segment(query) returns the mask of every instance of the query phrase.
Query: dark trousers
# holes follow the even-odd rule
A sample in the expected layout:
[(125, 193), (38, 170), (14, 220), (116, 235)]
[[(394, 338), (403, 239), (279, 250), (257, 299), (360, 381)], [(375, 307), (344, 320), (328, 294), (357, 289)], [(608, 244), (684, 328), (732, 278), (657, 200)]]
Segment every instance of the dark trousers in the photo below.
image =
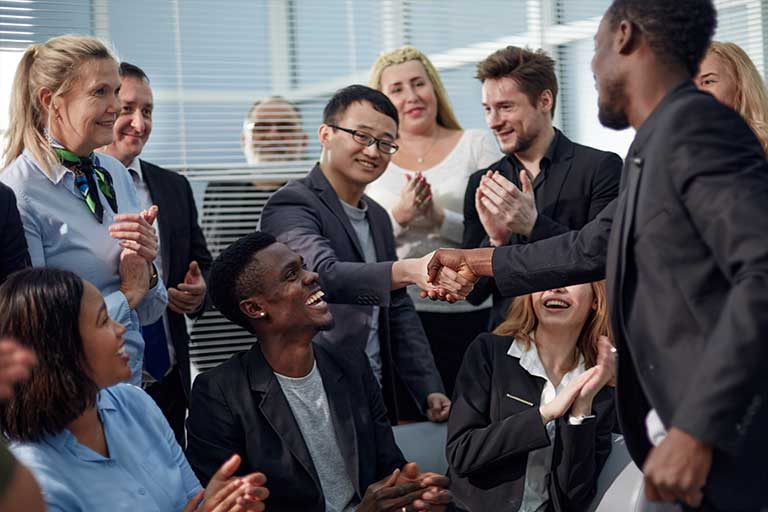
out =
[(188, 400), (184, 390), (181, 374), (178, 365), (175, 365), (162, 381), (153, 383), (144, 389), (154, 400), (163, 413), (175, 435), (177, 441), (182, 448), (185, 449), (185, 435), (184, 426), (188, 404)]
[[(446, 394), (449, 398), (453, 396), (456, 378), (466, 351), (468, 347), (480, 333), (486, 332), (489, 319), (490, 308), (463, 313), (445, 313), (417, 312), (430, 344), (433, 356), (444, 385)], [(410, 395), (402, 384), (398, 381), (397, 392), (398, 406), (401, 420), (412, 421), (422, 421), (427, 420), (419, 411)]]

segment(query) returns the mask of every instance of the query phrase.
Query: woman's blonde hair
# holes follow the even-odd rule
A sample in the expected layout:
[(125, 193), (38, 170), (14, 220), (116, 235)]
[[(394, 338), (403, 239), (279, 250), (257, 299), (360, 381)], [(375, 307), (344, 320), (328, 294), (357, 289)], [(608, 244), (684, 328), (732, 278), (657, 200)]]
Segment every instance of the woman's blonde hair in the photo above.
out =
[[(605, 281), (591, 282), (592, 289), (596, 303), (596, 308), (592, 309), (583, 326), (576, 345), (578, 353), (584, 356), (586, 369), (596, 365), (598, 349), (598, 340), (600, 336), (607, 336), (612, 339), (611, 334), (605, 286)], [(538, 319), (533, 308), (532, 293), (515, 298), (505, 320), (492, 333), (502, 336), (512, 336), (526, 351), (532, 341), (531, 333), (533, 333), (538, 325)], [(575, 360), (574, 366), (579, 362)]]
[(452, 130), (458, 130), (462, 129), (453, 111), (443, 84), (436, 69), (429, 59), (422, 52), (411, 46), (404, 46), (380, 55), (374, 64), (371, 71), (368, 85), (372, 88), (382, 91), (381, 78), (383, 71), (389, 66), (401, 64), (414, 60), (421, 62), (433, 87), (437, 101), (437, 124)]
[(712, 41), (707, 53), (715, 55), (726, 68), (728, 73), (733, 78), (736, 88), (736, 93), (734, 109), (742, 116), (758, 138), (766, 151), (768, 151), (768, 95), (766, 91), (764, 82), (754, 64), (744, 50), (734, 43)]
[(9, 124), (5, 149), (5, 168), (27, 148), (47, 173), (57, 165), (57, 159), (45, 135), (45, 131), (51, 116), (40, 103), (38, 93), (43, 87), (53, 91), (54, 97), (67, 93), (78, 77), (81, 65), (86, 61), (97, 59), (111, 59), (117, 63), (117, 59), (106, 45), (98, 39), (89, 36), (65, 35), (52, 38), (46, 42), (31, 45), (24, 53), (17, 68), (12, 88)]

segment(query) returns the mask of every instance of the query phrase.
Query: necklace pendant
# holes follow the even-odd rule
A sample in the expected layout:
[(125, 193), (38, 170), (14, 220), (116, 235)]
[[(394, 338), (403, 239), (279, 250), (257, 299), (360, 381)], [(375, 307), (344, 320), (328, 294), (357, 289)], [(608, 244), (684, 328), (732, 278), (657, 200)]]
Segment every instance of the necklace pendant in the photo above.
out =
[(418, 157), (417, 159), (417, 163), (421, 164), (422, 162), (423, 164), (423, 157)]

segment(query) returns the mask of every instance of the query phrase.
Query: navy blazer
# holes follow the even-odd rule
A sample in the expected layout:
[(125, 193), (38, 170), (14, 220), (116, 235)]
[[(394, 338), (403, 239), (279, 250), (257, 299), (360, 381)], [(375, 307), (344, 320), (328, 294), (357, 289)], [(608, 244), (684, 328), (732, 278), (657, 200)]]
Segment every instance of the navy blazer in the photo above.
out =
[[(264, 357), (259, 344), (255, 343), (249, 351), (237, 354), (221, 365), (197, 377), (190, 398), (190, 413), (187, 421), (188, 435), (187, 458), (202, 484), (206, 485), (219, 466), (234, 453), (240, 454), (243, 461), (236, 474), (241, 475), (259, 471), (267, 476), (270, 495), (267, 504), (268, 509), (284, 512), (325, 512), (325, 502), (316, 469), (289, 404), (272, 369)], [(315, 343), (314, 354), (326, 393), (332, 420), (345, 466), (360, 500), (368, 486), (384, 478), (406, 462), (395, 442), (378, 385), (364, 354), (333, 354)]]
[(742, 117), (686, 80), (668, 93), (638, 130), (625, 162), (620, 196), (583, 229), (524, 246), (499, 247), (493, 254), (493, 273), (503, 295), (517, 295), (537, 290), (607, 278), (611, 322), (618, 354), (618, 420), (633, 459), (641, 468), (651, 448), (643, 422), (650, 408), (655, 408), (666, 428), (677, 427), (714, 447), (713, 465), (704, 490), (705, 499), (716, 509), (747, 512), (768, 505), (768, 466), (764, 461), (768, 448), (768, 342), (768, 163), (762, 147)]
[[(452, 488), (457, 505), (473, 512), (496, 510), (517, 511), (522, 503), (528, 455), (531, 451), (553, 444), (553, 458), (548, 484), (550, 503), (547, 509), (558, 512), (586, 510), (596, 491), (597, 480), (611, 450), (611, 431), (615, 424), (614, 391), (606, 386), (594, 397), (592, 414), (597, 417), (580, 425), (568, 425), (567, 415), (557, 420), (554, 440), (549, 438), (539, 412), (540, 400), (545, 381), (528, 373), (520, 364), (518, 358), (507, 355), (513, 337), (482, 334), (469, 347), (458, 375), (453, 406), (448, 425), (447, 452)], [(528, 401), (531, 405), (512, 399), (509, 395)]]
[[(160, 246), (165, 284), (167, 288), (175, 287), (182, 283), (192, 261), (197, 261), (203, 275), (206, 279), (212, 263), (212, 259), (199, 223), (197, 209), (189, 182), (183, 175), (141, 160), (142, 170), (152, 200), (159, 208), (157, 221), (160, 229)], [(181, 372), (185, 392), (189, 393), (191, 383), (189, 359), (189, 337), (184, 316), (167, 309), (168, 326), (176, 355), (176, 360)], [(193, 318), (200, 315), (204, 311), (205, 303), (196, 313), (188, 316)]]
[(16, 205), (15, 193), (10, 188), (0, 182), (0, 285), (4, 282), (9, 275), (20, 269), (31, 266), (31, 262), (23, 227), (19, 212)]
[[(572, 229), (579, 229), (596, 217), (599, 212), (618, 195), (622, 164), (618, 155), (572, 142), (558, 129), (549, 152), (550, 164), (534, 181), (533, 185), (538, 216), (530, 236), (512, 235), (507, 244), (525, 244), (564, 233)], [(480, 170), (470, 176), (464, 199), (464, 230), (462, 247), (466, 248), (489, 247), (489, 239), (481, 222), (475, 206), (475, 193), (486, 170)], [(489, 295), (493, 295), (493, 306), (490, 321), (490, 329), (494, 328), (505, 320), (513, 298), (501, 296), (492, 278), (485, 277), (480, 279), (467, 300), (474, 304), (481, 304)], [(515, 165), (506, 156), (488, 168), (498, 171), (520, 189), (521, 185)]]
[(317, 341), (331, 349), (364, 352), (370, 331), (372, 305), (380, 305), (379, 330), (383, 377), (382, 385), (386, 406), (394, 423), (397, 419), (397, 406), (394, 393), (395, 370), (423, 411), (429, 393), (444, 392), (441, 378), (436, 368), (429, 344), (412, 302), (405, 289), (391, 291), (391, 266), (397, 258), (391, 221), (384, 208), (367, 196), (362, 197), (368, 208), (368, 219), (374, 242), (378, 263), (365, 263), (360, 243), (335, 191), (317, 164), (307, 177), (287, 184), (270, 198), (261, 215), (261, 229), (270, 233), (302, 256), (308, 268), (319, 273), (322, 286), (335, 321), (334, 329), (318, 334)]

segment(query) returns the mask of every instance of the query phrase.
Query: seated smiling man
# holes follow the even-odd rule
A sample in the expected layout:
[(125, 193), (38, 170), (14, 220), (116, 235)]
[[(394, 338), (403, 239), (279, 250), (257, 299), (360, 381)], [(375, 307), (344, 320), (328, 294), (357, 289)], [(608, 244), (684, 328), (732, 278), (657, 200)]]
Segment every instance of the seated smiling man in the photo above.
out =
[(449, 480), (441, 475), (420, 472), (415, 464), (407, 464), (395, 443), (379, 387), (363, 351), (340, 356), (312, 343), (317, 332), (333, 327), (333, 318), (323, 297), (318, 274), (304, 269), (301, 257), (267, 233), (255, 232), (231, 244), (214, 262), (209, 279), (211, 299), (224, 316), (253, 333), (258, 340), (249, 351), (235, 355), (228, 362), (196, 378), (191, 395), (188, 425), (188, 460), (202, 482), (206, 482), (233, 452), (244, 456), (240, 471), (246, 474), (257, 468), (269, 478), (270, 506), (282, 512), (443, 510), (452, 497), (445, 488)]

